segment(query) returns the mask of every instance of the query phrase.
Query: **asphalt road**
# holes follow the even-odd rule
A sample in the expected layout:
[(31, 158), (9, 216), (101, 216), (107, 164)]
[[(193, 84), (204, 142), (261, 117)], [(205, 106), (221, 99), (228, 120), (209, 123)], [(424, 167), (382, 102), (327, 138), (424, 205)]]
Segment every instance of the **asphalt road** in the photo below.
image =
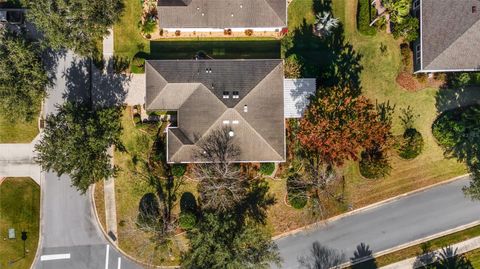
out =
[[(34, 265), (35, 269), (134, 269), (141, 268), (116, 251), (104, 237), (93, 214), (90, 199), (89, 193), (83, 195), (71, 186), (71, 180), (66, 174), (59, 178), (55, 173), (46, 173), (41, 180), (42, 201), (41, 208), (42, 212), (41, 225), (41, 232), (42, 238), (39, 252), (39, 256)], [(62, 104), (67, 100), (77, 101), (83, 99), (88, 98), (89, 76), (87, 72), (87, 62), (70, 52), (53, 54), (48, 69), (53, 82), (45, 101), (44, 116), (56, 112), (56, 106)]]
[(71, 269), (114, 268), (121, 268), (132, 269), (141, 267), (133, 263), (121, 255), (111, 246), (107, 242), (104, 238), (98, 226), (92, 211), (91, 207), (89, 194), (82, 195), (74, 188), (70, 186), (70, 178), (67, 176), (57, 177), (56, 173), (46, 173), (45, 177), (42, 181), (42, 205), (43, 217), (41, 221), (42, 245), (41, 244), (40, 258), (37, 262), (35, 268), (40, 269), (63, 269), (67, 268)]
[(468, 179), (464, 178), (442, 186), (436, 187), (366, 211), (331, 222), (312, 231), (300, 233), (282, 238), (276, 241), (279, 247), (281, 256), (284, 260), (283, 268), (298, 268), (298, 257), (308, 254), (310, 247), (314, 241), (318, 241), (322, 244), (345, 253), (347, 258), (352, 257), (357, 245), (363, 242), (368, 245), (374, 253), (453, 228), (476, 221), (480, 219), (480, 202), (471, 200), (463, 195), (461, 188), (468, 184)]

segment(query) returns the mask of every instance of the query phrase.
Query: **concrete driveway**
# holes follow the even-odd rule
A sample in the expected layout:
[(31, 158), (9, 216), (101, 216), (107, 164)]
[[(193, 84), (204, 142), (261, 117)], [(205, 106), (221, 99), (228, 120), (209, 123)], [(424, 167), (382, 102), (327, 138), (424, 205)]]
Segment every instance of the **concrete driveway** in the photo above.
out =
[(0, 144), (0, 177), (30, 177), (40, 184), (41, 167), (34, 163), (34, 144), (36, 140), (35, 139), (33, 143), (27, 144)]

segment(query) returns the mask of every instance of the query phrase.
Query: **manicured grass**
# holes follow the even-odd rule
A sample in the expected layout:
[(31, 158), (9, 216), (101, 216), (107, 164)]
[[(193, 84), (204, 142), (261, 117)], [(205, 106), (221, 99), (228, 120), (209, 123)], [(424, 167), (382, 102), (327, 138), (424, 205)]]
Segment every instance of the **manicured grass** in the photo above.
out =
[[(436, 250), (446, 246), (455, 244), (475, 237), (480, 236), (480, 226), (476, 226), (471, 228), (451, 234), (435, 239), (426, 242), (425, 244), (428, 245), (430, 250)], [(422, 244), (413, 246), (388, 254), (381, 256), (376, 258), (376, 263), (379, 267), (394, 263), (402, 260), (417, 256), (422, 254)], [(477, 267), (480, 261), (480, 252), (476, 254), (477, 258)], [(357, 265), (360, 266), (361, 264)]]
[(138, 24), (142, 11), (142, 1), (138, 0), (124, 0), (125, 8), (120, 21), (114, 25), (114, 50), (116, 55), (120, 57), (124, 57), (131, 60), (136, 53), (140, 51), (148, 53), (150, 52), (150, 42), (141, 36)]
[[(344, 20), (346, 38), (347, 42), (351, 43), (355, 51), (362, 55), (361, 62), (363, 69), (360, 76), (363, 94), (373, 101), (384, 102), (388, 101), (396, 106), (396, 113), (393, 120), (393, 129), (394, 135), (400, 135), (404, 132), (398, 117), (400, 113), (400, 108), (413, 107), (415, 113), (420, 115), (414, 125), (422, 135), (425, 141), (423, 153), (413, 160), (403, 160), (393, 153), (391, 158), (393, 170), (390, 176), (379, 180), (366, 180), (361, 177), (358, 170), (358, 164), (352, 163), (345, 167), (347, 182), (347, 190), (350, 202), (354, 207), (359, 207), (403, 193), (439, 182), (466, 173), (465, 166), (452, 159), (444, 159), (443, 152), (434, 139), (430, 128), (438, 113), (436, 97), (440, 90), (432, 88), (414, 92), (408, 92), (397, 85), (395, 79), (401, 67), (400, 41), (396, 40), (390, 35), (380, 32), (373, 36), (360, 35), (356, 30), (355, 17), (348, 14), (356, 14), (357, 1), (343, 0), (334, 0), (333, 4), (335, 12), (341, 12), (340, 8), (335, 7), (344, 6)], [(386, 53), (382, 53), (380, 49), (381, 44), (387, 47)]]
[(32, 141), (36, 137), (38, 133), (38, 125), (36, 119), (29, 122), (17, 122), (13, 123), (6, 119), (0, 116), (0, 143), (28, 143)]
[[(34, 181), (29, 178), (7, 178), (4, 182), (0, 184), (0, 268), (6, 268), (29, 269), (35, 256), (38, 242), (39, 230), (40, 191), (39, 187)], [(27, 231), (26, 249), (28, 252), (23, 259), (23, 242), (20, 237), (22, 231)], [(16, 239), (8, 239), (8, 228), (15, 228)], [(12, 266), (9, 262), (13, 262)]]
[(313, 11), (313, 0), (294, 0), (288, 7), (288, 27), (290, 32), (300, 27), (304, 24), (313, 24), (315, 21), (315, 15)]
[(475, 250), (465, 253), (466, 256), (469, 261), (470, 259), (470, 261), (475, 269), (476, 269), (480, 268), (480, 249), (475, 249)]
[(215, 59), (278, 59), (280, 56), (280, 41), (268, 39), (261, 41), (253, 41), (249, 40), (235, 41), (236, 40), (228, 41), (173, 41), (152, 41), (150, 46), (151, 48), (150, 59), (191, 59), (200, 51)]
[[(366, 36), (357, 32), (356, 19), (352, 14), (356, 14), (357, 1), (347, 0), (333, 0), (332, 9), (335, 17), (340, 18), (344, 26), (346, 42), (350, 44), (356, 52), (362, 55), (359, 63), (364, 67), (360, 74), (360, 84), (362, 88), (362, 94), (370, 98), (372, 102), (383, 102), (390, 101), (391, 105), (396, 105), (396, 113), (393, 120), (393, 135), (401, 135), (404, 131), (399, 120), (400, 110), (410, 105), (419, 116), (415, 123), (415, 128), (422, 134), (425, 143), (423, 151), (419, 156), (412, 160), (401, 159), (392, 149), (391, 156), (392, 174), (382, 179), (372, 180), (367, 180), (360, 175), (357, 162), (349, 162), (343, 168), (345, 176), (345, 204), (332, 203), (326, 206), (324, 218), (330, 217), (345, 212), (347, 205), (357, 208), (445, 180), (466, 173), (466, 167), (455, 160), (444, 158), (442, 149), (436, 143), (431, 130), (431, 125), (441, 110), (449, 109), (478, 100), (478, 88), (466, 89), (463, 93), (462, 104), (456, 100), (447, 105), (439, 105), (437, 101), (439, 93), (444, 96), (453, 100), (455, 94), (443, 94), (449, 91), (431, 88), (415, 92), (408, 92), (397, 85), (395, 79), (401, 67), (400, 42), (383, 32), (379, 32), (374, 36)], [(283, 178), (281, 181), (270, 180), (271, 192), (276, 195), (277, 203), (269, 211), (269, 221), (277, 234), (304, 226), (318, 220), (309, 216), (307, 207), (302, 210), (295, 210), (284, 203), (286, 191), (286, 182)], [(289, 9), (289, 18), (297, 18), (290, 21), (289, 29), (292, 33), (299, 21), (303, 21), (302, 17), (310, 14), (304, 10), (305, 6), (312, 7), (310, 0), (294, 0)], [(313, 54), (306, 50), (310, 45), (302, 42), (298, 52), (309, 55), (310, 59), (319, 59), (324, 62), (328, 62), (328, 58), (321, 58), (323, 51), (318, 51)], [(387, 50), (384, 54), (380, 49), (381, 45), (386, 46)], [(309, 40), (306, 38), (301, 41)]]
[[(115, 160), (115, 164), (120, 170), (116, 178), (115, 183), (118, 229), (118, 240), (120, 248), (139, 260), (156, 265), (178, 265), (180, 257), (180, 250), (185, 250), (186, 245), (184, 236), (176, 236), (175, 243), (159, 245), (154, 242), (153, 233), (141, 231), (135, 223), (138, 215), (139, 202), (145, 194), (155, 192), (155, 189), (151, 186), (139, 175), (133, 172), (133, 160), (135, 155), (140, 158), (145, 157), (152, 145), (157, 128), (141, 127), (134, 127), (130, 109), (128, 106), (122, 117), (122, 125), (124, 129), (122, 136), (122, 140), (128, 152), (122, 152), (116, 151), (114, 156)], [(196, 195), (196, 183), (192, 181), (188, 181), (181, 189), (178, 196), (177, 203), (180, 199), (181, 195), (184, 191), (189, 191)], [(179, 213), (180, 209), (178, 203), (175, 209), (175, 214)], [(169, 251), (173, 256), (168, 256)]]

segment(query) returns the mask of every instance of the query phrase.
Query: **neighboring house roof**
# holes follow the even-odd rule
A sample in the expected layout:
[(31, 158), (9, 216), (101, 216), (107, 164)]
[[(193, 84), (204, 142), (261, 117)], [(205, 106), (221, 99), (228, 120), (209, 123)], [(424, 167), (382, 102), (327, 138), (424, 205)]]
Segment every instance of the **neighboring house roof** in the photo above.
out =
[(308, 105), (310, 96), (315, 94), (316, 90), (316, 78), (303, 78), (301, 79), (285, 79), (284, 82), (284, 114), (285, 118), (298, 118), (302, 117), (303, 113)]
[[(283, 84), (283, 60), (155, 60), (146, 62), (146, 107), (147, 111), (162, 110), (177, 110), (178, 127), (169, 128), (167, 135), (167, 162), (197, 162), (203, 160), (194, 160), (194, 155), (199, 149), (198, 144), (213, 131), (228, 126), (234, 131), (234, 142), (240, 147), (241, 153), (236, 161), (252, 162), (271, 161), (285, 161), (285, 142)], [(229, 98), (224, 98), (225, 93)]]
[(286, 27), (287, 23), (287, 8), (286, 0), (244, 0), (240, 1), (236, 0), (158, 0), (158, 15), (160, 28), (236, 28), (275, 27)]
[[(422, 0), (421, 11), (421, 28), (422, 60), (421, 69), (431, 71), (440, 70), (444, 71), (455, 70), (471, 70), (480, 68), (480, 0)], [(475, 8), (477, 12), (473, 12)]]

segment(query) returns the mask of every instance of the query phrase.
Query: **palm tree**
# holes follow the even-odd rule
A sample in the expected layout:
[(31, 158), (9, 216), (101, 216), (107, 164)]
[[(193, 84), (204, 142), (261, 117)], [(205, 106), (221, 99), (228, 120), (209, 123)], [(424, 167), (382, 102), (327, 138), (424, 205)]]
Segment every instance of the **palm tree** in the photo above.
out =
[(411, 6), (411, 1), (407, 0), (384, 0), (384, 5), (388, 12), (390, 16), (390, 20), (395, 24), (401, 24), (408, 15), (409, 15)]
[(314, 27), (315, 31), (318, 36), (323, 37), (327, 36), (331, 34), (333, 30), (339, 26), (339, 20), (336, 18), (334, 18), (331, 12), (319, 12), (316, 16), (315, 26)]
[(438, 264), (436, 267), (438, 269), (473, 269), (473, 267), (470, 261), (463, 255), (461, 255), (457, 254), (457, 249), (454, 249), (450, 246), (449, 246), (442, 248), (442, 251), (438, 254), (437, 258)]

